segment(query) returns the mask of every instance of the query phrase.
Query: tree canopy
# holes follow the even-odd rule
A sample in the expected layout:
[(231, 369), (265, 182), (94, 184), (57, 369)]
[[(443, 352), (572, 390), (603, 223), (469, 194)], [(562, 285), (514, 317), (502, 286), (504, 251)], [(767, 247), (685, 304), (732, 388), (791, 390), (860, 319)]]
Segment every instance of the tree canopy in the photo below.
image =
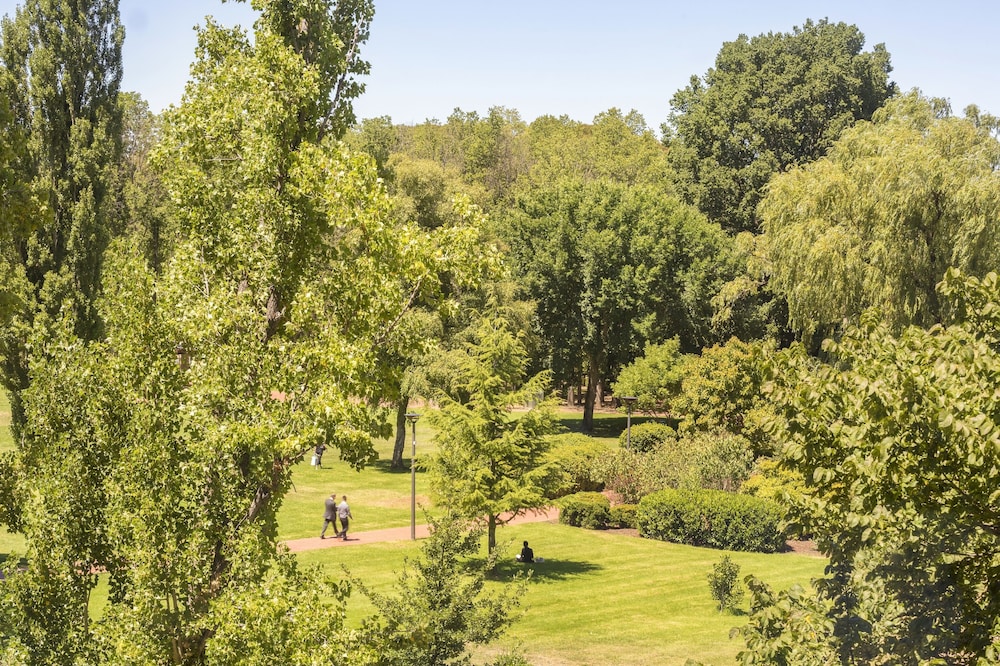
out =
[(926, 326), (946, 320), (947, 314), (934, 289), (950, 265), (980, 277), (997, 266), (1000, 256), (1000, 144), (984, 126), (945, 114), (940, 106), (914, 92), (888, 102), (870, 122), (862, 122), (845, 132), (826, 157), (775, 177), (760, 208), (765, 233), (758, 239), (770, 276), (769, 287), (787, 299), (792, 327), (805, 334), (845, 320), (854, 320), (867, 307), (877, 307), (896, 331), (911, 323)]
[(866, 314), (858, 327), (848, 327), (841, 341), (825, 343), (830, 362), (820, 363), (795, 346), (776, 367), (774, 399), (784, 415), (774, 431), (782, 445), (782, 465), (801, 473), (807, 482), (795, 512), (801, 532), (811, 534), (830, 561), (827, 575), (815, 583), (817, 598), (800, 593), (778, 597), (759, 585), (748, 635), (750, 648), (743, 663), (830, 663), (820, 656), (840, 655), (837, 664), (920, 663), (997, 664), (1000, 574), (995, 564), (1000, 551), (998, 493), (994, 480), (1000, 471), (1000, 426), (996, 397), (1000, 391), (1000, 283), (994, 272), (979, 281), (953, 270), (946, 275), (940, 291), (959, 317), (951, 326), (909, 327), (896, 336), (874, 310)]
[[(10, 395), (15, 431), (23, 425), (20, 394), (31, 382), (27, 352), (34, 329), (47, 329), (63, 307), (73, 307), (75, 332), (85, 339), (96, 339), (102, 330), (94, 303), (100, 291), (102, 254), (120, 221), (113, 213), (109, 196), (110, 182), (121, 153), (121, 110), (117, 99), (122, 75), (121, 50), (124, 34), (115, 0), (101, 0), (67, 3), (56, 0), (29, 0), (10, 18), (3, 19), (0, 42), (0, 135), (11, 142), (1, 149), (0, 176), (5, 182), (4, 215), (17, 214), (17, 221), (4, 227), (0, 236), (0, 277), (5, 295), (0, 301), (0, 318), (4, 323), (0, 337), (0, 382)], [(4, 167), (17, 169), (17, 179), (4, 175)]]
[(664, 126), (664, 137), (682, 196), (729, 232), (760, 230), (756, 207), (771, 176), (793, 166), (820, 158), (845, 129), (858, 119), (867, 119), (897, 90), (888, 77), (891, 70), (889, 54), (881, 43), (869, 51), (863, 51), (865, 37), (856, 26), (825, 21), (807, 21), (789, 33), (769, 33), (750, 38), (744, 35), (723, 45), (712, 68), (702, 77), (692, 77), (690, 84), (672, 97), (669, 123)]
[[(327, 61), (310, 63), (316, 52), (340, 53), (340, 70), (350, 69), (351, 50), (324, 30), (310, 29), (316, 48), (272, 27), (285, 24), (282, 13), (312, 17), (317, 3), (267, 3), (253, 38), (209, 22), (199, 35), (198, 58), (182, 104), (167, 114), (154, 158), (182, 237), (159, 273), (151, 269), (142, 250), (124, 239), (112, 243), (98, 311), (104, 334), (92, 341), (78, 335), (76, 309), (62, 307), (32, 339), (32, 384), (23, 391), (25, 420), (19, 444), (15, 493), (27, 544), (25, 570), (14, 574), (17, 558), (11, 559), (0, 593), (0, 654), (4, 663), (222, 663), (249, 646), (257, 663), (285, 663), (292, 652), (302, 664), (332, 658), (338, 644), (292, 628), (292, 617), (317, 619), (328, 603), (308, 587), (315, 584), (278, 551), (276, 516), (296, 462), (319, 442), (336, 447), (348, 462), (360, 467), (373, 458), (371, 436), (384, 432), (385, 410), (381, 405), (395, 376), (384, 360), (422, 346), (419, 332), (400, 324), (414, 302), (434, 303), (442, 298), (441, 274), (461, 285), (478, 270), (478, 229), (461, 221), (431, 234), (396, 221), (372, 161), (338, 143), (349, 93), (332, 105)], [(100, 623), (89, 623), (88, 607), (100, 567), (109, 575), (108, 606)], [(253, 613), (266, 600), (274, 615)], [(286, 641), (271, 641), (268, 631), (278, 631)], [(338, 629), (336, 614), (321, 626)]]
[(575, 383), (582, 374), (589, 377), (584, 422), (590, 428), (598, 386), (617, 377), (619, 369), (637, 357), (647, 343), (660, 343), (677, 335), (684, 351), (694, 351), (711, 338), (711, 297), (732, 271), (726, 235), (692, 208), (652, 186), (630, 186), (612, 181), (568, 179), (524, 197), (506, 226), (506, 234), (515, 266), (537, 304), (538, 325), (550, 356), (548, 362), (557, 383)]

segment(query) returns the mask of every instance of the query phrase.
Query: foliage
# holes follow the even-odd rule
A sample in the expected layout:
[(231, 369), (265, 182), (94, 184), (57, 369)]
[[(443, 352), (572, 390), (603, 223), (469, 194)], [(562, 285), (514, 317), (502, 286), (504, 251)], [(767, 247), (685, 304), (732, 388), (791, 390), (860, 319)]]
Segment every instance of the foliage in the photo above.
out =
[[(476, 228), (465, 225), (429, 232), (393, 223), (386, 194), (368, 157), (352, 155), (337, 142), (351, 85), (321, 79), (324, 72), (351, 70), (351, 55), (335, 35), (345, 12), (363, 11), (365, 3), (258, 3), (265, 10), (253, 39), (210, 23), (199, 35), (198, 59), (182, 105), (168, 112), (153, 159), (182, 237), (158, 273), (143, 251), (123, 241), (112, 244), (99, 307), (102, 335), (97, 341), (80, 338), (77, 311), (69, 303), (30, 339), (32, 384), (22, 392), (24, 409), (17, 488), (26, 543), (26, 569), (0, 586), (0, 650), (22, 651), (30, 663), (207, 663), (213, 653), (224, 662), (246, 647), (278, 662), (313, 663), (331, 653), (312, 633), (292, 627), (291, 618), (313, 619), (331, 610), (314, 581), (282, 565), (275, 520), (295, 464), (319, 442), (335, 448), (356, 468), (373, 459), (371, 437), (383, 431), (385, 411), (381, 406), (396, 371), (380, 361), (423, 345), (420, 335), (400, 323), (415, 301), (434, 303), (444, 297), (439, 275), (470, 286), (481, 255)], [(87, 612), (100, 567), (108, 573), (108, 605), (101, 622), (90, 624)], [(287, 27), (309, 22), (309, 33)]]
[(477, 563), (470, 559), (477, 554), (481, 534), (464, 522), (449, 516), (439, 521), (431, 519), (431, 534), (421, 547), (421, 556), (415, 560), (407, 560), (391, 595), (375, 592), (359, 579), (353, 581), (374, 604), (377, 614), (365, 621), (359, 645), (369, 647), (375, 656), (369, 663), (381, 666), (444, 666), (468, 663), (468, 646), (486, 644), (499, 637), (515, 619), (514, 612), (525, 590), (524, 581), (506, 586), (496, 594), (486, 594), (484, 590), (488, 572), (493, 571), (499, 551), (494, 551), (483, 561)]
[[(675, 440), (677, 435), (676, 431), (668, 425), (655, 422), (648, 422), (635, 425), (631, 427), (631, 433), (624, 431), (619, 438), (619, 445), (623, 448), (629, 448), (633, 451), (641, 453), (652, 451), (662, 446), (670, 440)], [(632, 446), (627, 445), (630, 439)]]
[(659, 447), (643, 452), (621, 448), (611, 452), (596, 463), (595, 475), (602, 480), (607, 488), (619, 494), (623, 502), (636, 503), (645, 495), (667, 488), (697, 489), (702, 487), (730, 490), (736, 490), (749, 475), (753, 462), (752, 448), (745, 439), (728, 433), (696, 433), (685, 437), (668, 439)]
[(709, 433), (681, 439), (681, 446), (692, 453), (694, 458), (693, 462), (699, 473), (700, 487), (731, 491), (737, 491), (749, 476), (754, 462), (754, 455), (751, 445), (745, 438), (725, 432)]
[[(993, 272), (980, 281), (950, 270), (941, 285), (940, 292), (961, 319), (949, 327), (908, 328), (896, 337), (874, 312), (863, 316), (859, 327), (848, 327), (841, 341), (825, 343), (828, 362), (821, 363), (806, 356), (799, 347), (789, 351), (775, 369), (775, 398), (785, 418), (775, 423), (785, 465), (805, 478), (805, 490), (796, 507), (797, 530), (812, 533), (819, 549), (830, 557), (829, 574), (816, 583), (825, 620), (833, 623), (832, 639), (845, 663), (976, 663), (990, 663), (1000, 602), (993, 592), (1000, 584), (995, 563), (1000, 547), (993, 525), (997, 523), (995, 476), (1000, 465), (1000, 436), (996, 399), (1000, 369), (1000, 286)], [(761, 606), (773, 624), (788, 621), (789, 608), (778, 605)], [(774, 651), (782, 636), (771, 635), (754, 650), (763, 656)]]
[[(293, 555), (285, 554), (278, 558), (257, 585), (227, 591), (215, 604), (212, 621), (215, 631), (206, 644), (206, 663), (266, 666), (277, 664), (301, 666), (338, 660), (350, 650), (356, 658), (371, 655), (372, 645), (355, 645), (344, 629), (344, 603), (351, 589), (344, 583), (337, 585), (321, 579), (317, 571), (303, 572), (297, 568)], [(134, 658), (138, 664), (144, 652), (136, 651), (133, 658), (126, 652), (120, 655), (126, 659)]]
[(637, 505), (633, 504), (618, 504), (611, 507), (609, 525), (621, 528), (637, 528)]
[(581, 492), (560, 498), (558, 502), (560, 523), (588, 529), (606, 529), (611, 521), (610, 502), (607, 497), (597, 492)]
[(772, 501), (716, 490), (678, 490), (666, 489), (642, 497), (637, 513), (638, 528), (644, 537), (692, 545), (730, 550), (761, 552), (776, 552), (785, 546), (785, 540), (780, 525), (784, 515), (779, 506)]
[(486, 518), (489, 550), (496, 548), (496, 527), (527, 510), (545, 506), (560, 480), (556, 470), (546, 463), (546, 455), (551, 445), (547, 437), (554, 428), (551, 404), (544, 400), (514, 419), (511, 413), (513, 407), (535, 402), (548, 388), (548, 374), (542, 373), (525, 380), (526, 353), (519, 336), (510, 329), (508, 321), (501, 315), (481, 319), (465, 357), (459, 395), (441, 395), (441, 410), (430, 415), (437, 432), (438, 451), (432, 462), (432, 487), (442, 503), (465, 518)]
[(529, 125), (524, 133), (530, 159), (530, 168), (517, 180), (516, 189), (522, 194), (545, 187), (566, 178), (582, 178), (587, 181), (612, 180), (629, 185), (647, 184), (660, 185), (670, 180), (671, 173), (667, 158), (667, 152), (648, 127), (644, 118), (635, 110), (625, 113), (615, 107), (597, 115), (590, 124), (574, 121), (565, 116), (540, 116)]
[(31, 0), (18, 8), (13, 19), (3, 21), (0, 43), (0, 98), (5, 99), (0, 115), (0, 136), (12, 142), (0, 150), (0, 177), (14, 196), (11, 209), (1, 216), (19, 215), (0, 235), (0, 283), (4, 284), (0, 305), (0, 382), (10, 395), (15, 438), (24, 424), (20, 393), (30, 385), (30, 337), (50, 328), (62, 309), (72, 309), (75, 334), (89, 340), (100, 336), (101, 324), (94, 305), (101, 288), (102, 254), (119, 223), (110, 205), (109, 188), (122, 151), (121, 132), (122, 112), (117, 100), (122, 73), (121, 51), (124, 34), (116, 1), (102, 0), (68, 3), (57, 0)]
[(740, 485), (740, 493), (771, 499), (781, 503), (789, 503), (804, 492), (805, 486), (805, 480), (800, 473), (790, 469), (778, 460), (762, 458), (757, 460), (749, 477)]
[(889, 81), (890, 57), (883, 44), (876, 45), (871, 51), (862, 51), (865, 38), (856, 26), (809, 20), (789, 33), (769, 33), (750, 38), (741, 34), (735, 41), (724, 43), (712, 68), (701, 78), (693, 77), (687, 87), (677, 92), (671, 100), (670, 124), (663, 129), (671, 163), (678, 173), (678, 187), (684, 198), (730, 232), (759, 230), (756, 208), (771, 175), (820, 158), (844, 130), (858, 119), (869, 119), (878, 107), (895, 93), (895, 85)]
[(787, 298), (791, 325), (806, 336), (857, 318), (866, 308), (877, 307), (893, 330), (898, 331), (910, 323), (924, 327), (950, 319), (934, 288), (951, 265), (978, 277), (997, 266), (1000, 250), (997, 222), (1000, 217), (1000, 144), (985, 127), (943, 113), (939, 104), (914, 92), (889, 102), (870, 122), (860, 123), (842, 135), (827, 157), (776, 177), (760, 207), (765, 232), (759, 243), (768, 263), (771, 288)]
[(679, 430), (685, 432), (723, 430), (749, 438), (757, 452), (768, 452), (772, 448), (762, 425), (773, 413), (762, 394), (765, 362), (774, 351), (773, 343), (759, 341), (748, 343), (732, 338), (724, 344), (703, 349), (700, 355), (693, 356), (683, 365), (680, 390), (673, 402), (673, 413), (680, 419)]
[(739, 653), (738, 662), (743, 666), (834, 666), (845, 662), (833, 637), (836, 623), (830, 616), (834, 606), (831, 602), (818, 600), (815, 595), (797, 585), (787, 590), (775, 593), (770, 587), (754, 576), (747, 576), (747, 584), (751, 592), (751, 608), (749, 622), (738, 631), (746, 643), (746, 649)]
[(557, 495), (590, 491), (600, 491), (604, 485), (596, 476), (595, 471), (600, 460), (608, 455), (610, 451), (609, 446), (603, 442), (580, 434), (567, 433), (552, 437), (552, 447), (547, 457), (553, 466), (561, 470), (565, 480)]
[(620, 448), (610, 452), (595, 464), (595, 475), (604, 482), (605, 488), (614, 492), (626, 503), (636, 503), (645, 495), (664, 488), (681, 486), (688, 487), (696, 487), (697, 483), (688, 463), (673, 455), (661, 455), (661, 450), (644, 453)]
[(623, 366), (631, 362), (647, 343), (657, 343), (678, 336), (682, 350), (700, 347), (710, 334), (710, 298), (731, 271), (726, 236), (694, 210), (652, 186), (628, 186), (611, 180), (590, 181), (577, 176), (522, 195), (503, 228), (519, 278), (527, 284), (529, 293), (537, 302), (537, 324), (550, 356), (549, 364), (556, 382), (575, 385), (584, 370), (588, 378), (583, 427), (591, 429), (598, 385), (615, 377)]
[(740, 567), (726, 554), (720, 561), (713, 566), (713, 570), (708, 576), (708, 580), (712, 598), (719, 603), (719, 611), (730, 610), (735, 610), (743, 598), (745, 591), (739, 579)]
[(671, 412), (673, 400), (680, 393), (685, 364), (690, 356), (681, 354), (679, 339), (675, 337), (661, 344), (647, 344), (643, 355), (622, 368), (614, 385), (614, 393), (618, 396), (633, 396), (637, 398), (634, 408), (641, 412), (666, 414)]

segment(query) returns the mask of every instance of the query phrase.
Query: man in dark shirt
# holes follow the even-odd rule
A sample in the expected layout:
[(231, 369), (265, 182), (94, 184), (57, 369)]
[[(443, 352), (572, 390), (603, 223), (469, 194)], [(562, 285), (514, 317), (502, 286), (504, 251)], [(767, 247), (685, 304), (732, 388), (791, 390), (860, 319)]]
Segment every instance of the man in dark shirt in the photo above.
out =
[(328, 526), (332, 524), (335, 535), (338, 533), (336, 521), (337, 517), (337, 507), (336, 494), (332, 493), (325, 501), (324, 525), (321, 534), (321, 539), (325, 539), (325, 533)]
[(528, 541), (523, 541), (523, 547), (521, 553), (517, 557), (517, 561), (524, 563), (533, 563), (534, 559), (533, 550), (528, 546)]

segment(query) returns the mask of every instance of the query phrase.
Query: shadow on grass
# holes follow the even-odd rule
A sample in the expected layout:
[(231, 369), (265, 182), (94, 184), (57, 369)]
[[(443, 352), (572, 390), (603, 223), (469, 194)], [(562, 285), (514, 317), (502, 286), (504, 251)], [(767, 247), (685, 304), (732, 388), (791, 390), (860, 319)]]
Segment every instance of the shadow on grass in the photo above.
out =
[[(616, 438), (627, 429), (627, 415), (602, 415), (594, 419), (594, 427), (592, 432), (584, 433), (582, 415), (567, 415), (557, 419), (558, 426), (565, 432), (588, 434), (597, 437), (605, 437)], [(631, 421), (633, 427), (642, 423), (651, 422), (658, 420), (651, 417), (633, 415)]]
[(530, 582), (534, 583), (555, 582), (604, 570), (603, 566), (591, 562), (568, 560), (547, 560), (543, 562), (538, 562), (531, 564), (521, 564), (516, 562), (508, 561), (498, 563), (490, 577), (499, 580), (512, 580), (517, 573), (524, 574), (531, 570)]

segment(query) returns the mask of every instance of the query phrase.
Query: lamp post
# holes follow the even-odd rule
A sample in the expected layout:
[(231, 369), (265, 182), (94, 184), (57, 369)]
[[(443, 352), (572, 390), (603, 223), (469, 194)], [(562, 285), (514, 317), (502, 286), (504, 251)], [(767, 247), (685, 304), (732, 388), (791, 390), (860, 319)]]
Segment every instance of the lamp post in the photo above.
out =
[(416, 504), (415, 500), (416, 494), (415, 469), (416, 441), (416, 422), (420, 414), (409, 412), (405, 414), (406, 421), (412, 425), (412, 441), (411, 464), (411, 540), (415, 540), (416, 536)]
[(627, 416), (627, 448), (631, 450), (630, 432), (631, 428), (631, 415), (634, 403), (636, 402), (638, 398), (634, 396), (624, 396), (620, 399), (626, 404)]

